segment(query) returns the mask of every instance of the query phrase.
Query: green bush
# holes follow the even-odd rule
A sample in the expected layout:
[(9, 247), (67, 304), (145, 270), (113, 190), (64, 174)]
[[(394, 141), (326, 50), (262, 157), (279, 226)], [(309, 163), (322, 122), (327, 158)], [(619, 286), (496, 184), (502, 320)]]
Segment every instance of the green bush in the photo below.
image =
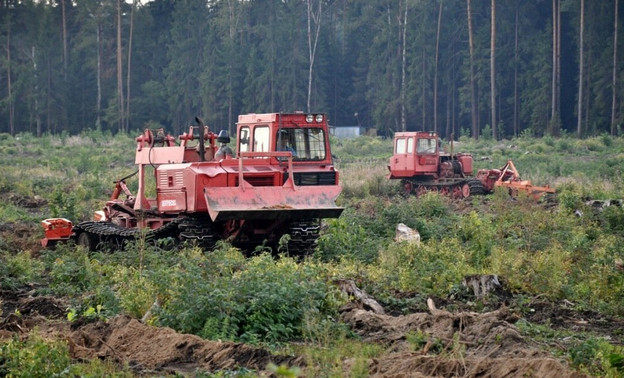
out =
[(19, 377), (44, 377), (62, 373), (71, 363), (68, 347), (65, 342), (52, 340), (46, 340), (41, 337), (34, 334), (24, 341), (14, 338), (6, 342), (0, 343), (0, 376)]
[(380, 241), (372, 238), (369, 231), (360, 224), (350, 221), (346, 215), (342, 218), (327, 220), (328, 228), (320, 237), (318, 243), (318, 256), (324, 260), (338, 259), (341, 257), (348, 257), (365, 262), (371, 262), (375, 260), (380, 246)]
[(97, 275), (94, 268), (94, 264), (98, 264), (97, 260), (91, 260), (84, 249), (80, 248), (71, 251), (66, 248), (66, 253), (60, 254), (53, 262), (50, 268), (50, 289), (55, 293), (61, 295), (68, 295), (79, 294), (91, 290), (94, 286)]
[(132, 371), (128, 369), (121, 369), (116, 363), (95, 359), (85, 363), (76, 363), (72, 361), (66, 341), (55, 339), (46, 339), (35, 330), (25, 338), (14, 338), (0, 342), (0, 377), (42, 377), (122, 377), (134, 377)]
[(243, 260), (239, 251), (222, 248), (206, 257), (192, 253), (181, 261), (182, 266), (173, 277), (176, 287), (160, 288), (167, 289), (167, 301), (158, 312), (160, 323), (182, 332), (197, 334), (207, 338), (220, 338), (250, 342), (284, 342), (302, 337), (304, 329), (304, 319), (311, 314), (322, 317), (333, 314), (336, 309), (332, 300), (334, 289), (321, 280), (322, 274), (320, 266), (305, 263), (299, 264), (291, 258), (281, 257), (278, 261), (266, 253)]
[(0, 287), (5, 288), (16, 288), (27, 283), (40, 282), (45, 268), (44, 264), (40, 261), (32, 257), (30, 253), (25, 250), (14, 255), (7, 253), (0, 253)]
[(393, 243), (385, 250), (381, 252), (377, 261), (367, 267), (367, 279), (371, 281), (366, 285), (374, 292), (385, 291), (395, 289), (402, 291), (421, 293), (425, 295), (433, 295), (446, 296), (455, 284), (462, 281), (464, 275), (477, 272), (469, 264), (469, 256), (456, 238), (446, 238), (443, 242), (432, 240), (420, 246), (408, 243)]
[(615, 377), (624, 375), (624, 348), (618, 346), (610, 345), (607, 341), (602, 339), (590, 338), (579, 343), (571, 348), (568, 353), (572, 363), (576, 368), (593, 376), (606, 376)]

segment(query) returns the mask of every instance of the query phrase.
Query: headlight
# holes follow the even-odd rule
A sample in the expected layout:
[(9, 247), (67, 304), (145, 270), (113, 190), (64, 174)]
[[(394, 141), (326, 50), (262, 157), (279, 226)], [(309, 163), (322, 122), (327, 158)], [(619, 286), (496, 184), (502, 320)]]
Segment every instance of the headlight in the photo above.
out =
[(306, 122), (311, 123), (313, 122), (314, 118), (312, 114), (308, 114), (306, 117)]
[(316, 114), (316, 121), (317, 123), (321, 123), (323, 120), (323, 116), (322, 114), (318, 114), (317, 116)]

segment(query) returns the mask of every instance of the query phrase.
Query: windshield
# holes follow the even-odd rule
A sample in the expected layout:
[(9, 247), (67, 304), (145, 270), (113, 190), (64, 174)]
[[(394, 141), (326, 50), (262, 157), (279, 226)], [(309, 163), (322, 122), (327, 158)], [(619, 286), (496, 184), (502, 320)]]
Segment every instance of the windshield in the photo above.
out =
[(325, 141), (325, 137), (323, 129), (317, 128), (282, 128), (277, 132), (276, 145), (276, 151), (291, 151), (293, 155), (293, 161), (320, 161), (326, 159)]
[(417, 145), (417, 153), (425, 153), (423, 154), (430, 153), (436, 153), (437, 149), (437, 139), (419, 139)]

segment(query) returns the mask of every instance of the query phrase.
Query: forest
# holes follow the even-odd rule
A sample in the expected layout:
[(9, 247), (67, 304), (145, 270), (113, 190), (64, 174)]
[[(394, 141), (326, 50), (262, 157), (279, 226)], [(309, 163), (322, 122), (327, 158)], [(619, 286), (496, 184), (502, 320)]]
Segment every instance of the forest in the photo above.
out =
[(15, 135), (24, 131), (37, 135), (95, 130), (127, 133), (148, 127), (164, 127), (177, 134), (199, 115), (215, 130), (233, 129), (238, 114), (302, 110), (326, 112), (334, 126), (365, 126), (386, 137), (399, 130), (433, 130), (446, 137), (491, 135), (495, 140), (525, 134), (532, 136), (571, 134), (581, 137), (620, 133), (624, 103), (617, 89), (624, 75), (618, 25), (621, 5), (618, 0), (591, 1), (579, 0), (490, 1), (478, 0), (376, 0), (366, 1), (344, 0), (162, 0), (125, 2), (109, 0), (1, 0), (0, 9), (0, 131)]

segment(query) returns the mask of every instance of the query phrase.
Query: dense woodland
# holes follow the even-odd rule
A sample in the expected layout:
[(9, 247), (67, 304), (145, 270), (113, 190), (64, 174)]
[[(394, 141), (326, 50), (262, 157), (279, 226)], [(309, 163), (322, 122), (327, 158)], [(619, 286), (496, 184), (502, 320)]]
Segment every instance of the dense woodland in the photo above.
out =
[(0, 132), (44, 134), (95, 129), (125, 132), (162, 125), (175, 134), (182, 131), (198, 114), (216, 130), (232, 128), (241, 113), (303, 110), (329, 113), (332, 125), (359, 125), (376, 128), (381, 136), (400, 130), (435, 130), (447, 137), (451, 134), (502, 138), (522, 134), (539, 136), (566, 133), (581, 136), (620, 132), (623, 114), (624, 96), (616, 90), (624, 80), (623, 49), (618, 46), (622, 8), (619, 0), (535, 0), (531, 1), (461, 0), (279, 0), (159, 0), (129, 3), (111, 0), (0, 0)]

